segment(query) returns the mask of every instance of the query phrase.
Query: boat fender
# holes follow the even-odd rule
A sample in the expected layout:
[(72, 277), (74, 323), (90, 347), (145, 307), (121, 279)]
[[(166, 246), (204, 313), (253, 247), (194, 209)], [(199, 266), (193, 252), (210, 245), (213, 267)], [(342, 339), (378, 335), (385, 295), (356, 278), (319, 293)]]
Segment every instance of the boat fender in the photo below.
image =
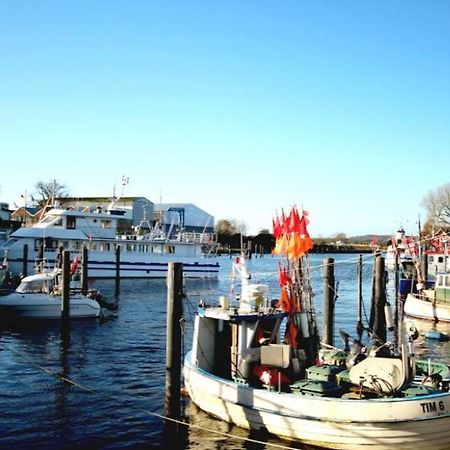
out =
[(448, 340), (448, 336), (443, 333), (436, 330), (430, 330), (426, 332), (425, 336), (429, 339), (433, 339), (441, 341)]
[(384, 309), (386, 325), (387, 329), (390, 331), (394, 330), (394, 324), (392, 315), (392, 311), (390, 303), (386, 302)]

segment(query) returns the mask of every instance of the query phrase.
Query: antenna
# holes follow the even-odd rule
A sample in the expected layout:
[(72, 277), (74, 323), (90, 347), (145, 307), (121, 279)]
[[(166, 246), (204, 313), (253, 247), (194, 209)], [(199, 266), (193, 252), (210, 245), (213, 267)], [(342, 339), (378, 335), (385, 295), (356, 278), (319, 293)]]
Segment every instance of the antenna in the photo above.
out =
[(122, 180), (121, 185), (122, 183), (121, 198), (124, 194), (124, 190), (125, 186), (129, 184), (129, 177), (127, 177), (124, 175), (122, 175)]

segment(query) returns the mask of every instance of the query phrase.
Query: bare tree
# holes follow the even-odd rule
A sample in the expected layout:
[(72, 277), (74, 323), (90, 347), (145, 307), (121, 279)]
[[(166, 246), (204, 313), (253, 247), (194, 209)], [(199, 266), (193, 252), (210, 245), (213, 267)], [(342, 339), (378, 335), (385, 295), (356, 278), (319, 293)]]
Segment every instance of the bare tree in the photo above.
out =
[(52, 205), (57, 198), (63, 198), (68, 196), (68, 192), (66, 186), (54, 180), (50, 182), (45, 182), (41, 181), (37, 182), (35, 186), (36, 192), (32, 198), (34, 198), (34, 200), (39, 206), (44, 207), (48, 205)]
[(437, 226), (450, 226), (450, 183), (447, 183), (426, 194), (422, 201), (422, 205), (427, 212), (427, 222)]
[(236, 233), (237, 232), (235, 224), (232, 223), (232, 221), (226, 219), (222, 219), (217, 221), (215, 228), (217, 234), (228, 235), (232, 235)]

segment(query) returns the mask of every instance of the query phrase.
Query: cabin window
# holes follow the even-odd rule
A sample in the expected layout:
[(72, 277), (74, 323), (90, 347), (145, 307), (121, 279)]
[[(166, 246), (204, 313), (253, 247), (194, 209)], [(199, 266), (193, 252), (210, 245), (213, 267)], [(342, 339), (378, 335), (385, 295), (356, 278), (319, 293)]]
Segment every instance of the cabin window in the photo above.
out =
[(450, 277), (447, 276), (443, 278), (445, 279), (443, 280), (445, 284), (443, 284), (447, 287), (450, 287)]
[(63, 226), (63, 222), (62, 218), (59, 218), (53, 225), (56, 227), (61, 227)]
[(4, 248), (8, 248), (15, 244), (18, 240), (16, 239), (10, 239), (4, 244)]
[(102, 229), (111, 229), (112, 225), (112, 221), (110, 220), (101, 220), (100, 223)]
[(69, 229), (75, 229), (76, 227), (76, 217), (72, 216), (67, 216), (66, 228)]
[(441, 256), (439, 256), (438, 259), (438, 263), (443, 263), (444, 262), (444, 258)]
[(156, 246), (152, 246), (152, 253), (162, 253), (162, 246), (158, 245), (154, 245)]
[(165, 253), (168, 254), (174, 254), (175, 252), (175, 246), (171, 245), (167, 245), (166, 247), (165, 245)]
[(136, 250), (136, 245), (134, 244), (126, 244), (126, 251), (132, 252)]

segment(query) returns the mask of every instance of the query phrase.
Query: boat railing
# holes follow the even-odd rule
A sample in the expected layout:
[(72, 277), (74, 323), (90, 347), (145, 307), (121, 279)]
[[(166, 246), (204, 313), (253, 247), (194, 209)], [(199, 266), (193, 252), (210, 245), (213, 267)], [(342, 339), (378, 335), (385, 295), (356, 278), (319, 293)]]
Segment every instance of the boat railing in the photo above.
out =
[(151, 232), (140, 235), (135, 234), (129, 235), (124, 235), (120, 236), (120, 240), (146, 241), (167, 242), (198, 243), (205, 244), (213, 244), (217, 242), (216, 235), (213, 233), (185, 232), (176, 233), (170, 235), (161, 231), (156, 232)]

